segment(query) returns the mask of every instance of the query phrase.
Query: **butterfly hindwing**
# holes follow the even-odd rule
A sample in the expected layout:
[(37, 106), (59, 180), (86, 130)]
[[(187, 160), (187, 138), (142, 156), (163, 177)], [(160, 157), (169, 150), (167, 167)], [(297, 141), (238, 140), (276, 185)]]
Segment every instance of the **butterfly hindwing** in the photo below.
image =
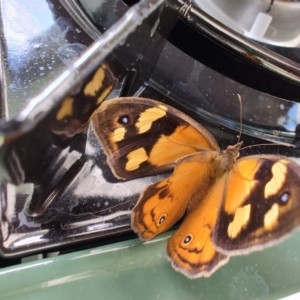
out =
[[(142, 194), (140, 199), (133, 210), (132, 221), (132, 227), (134, 231), (138, 233), (141, 239), (146, 240), (152, 238), (157, 234), (166, 230), (172, 226), (187, 210), (187, 215), (177, 231), (173, 235), (168, 242), (167, 249), (168, 256), (171, 261), (174, 268), (187, 276), (192, 278), (204, 276), (208, 277), (211, 273), (228, 260), (227, 256), (220, 253), (216, 250), (212, 242), (212, 234), (218, 215), (220, 205), (222, 201), (226, 182), (228, 165), (222, 163), (223, 154), (216, 151), (205, 151), (192, 154), (178, 160), (174, 172), (170, 177), (147, 188)], [(232, 154), (231, 164), (234, 163), (240, 144), (229, 148)]]
[(191, 210), (197, 205), (199, 198), (205, 195), (210, 183), (207, 179), (209, 178), (210, 168), (213, 164), (212, 162), (217, 157), (217, 152), (209, 151), (202, 153), (191, 154), (176, 162), (176, 166), (171, 176), (157, 183), (151, 185), (145, 189), (132, 212), (132, 227), (142, 240), (149, 240), (158, 234), (167, 230), (181, 218), (187, 210)]
[(268, 155), (261, 155), (259, 156), (248, 156), (237, 161), (228, 176), (225, 193), (222, 205), (220, 209), (218, 221), (214, 230), (213, 239), (217, 248), (224, 253), (232, 255), (243, 254), (271, 246), (277, 243), (293, 229), (300, 225), (300, 201), (298, 200), (300, 193), (300, 169), (298, 165), (285, 157)]
[(129, 179), (152, 174), (162, 171), (172, 169), (176, 160), (189, 154), (204, 150), (219, 150), (218, 146), (215, 140), (209, 132), (192, 119), (175, 109), (165, 104), (150, 99), (140, 98), (119, 98), (104, 102), (94, 116), (92, 121), (94, 130), (97, 136), (101, 142), (108, 157), (108, 162), (115, 176), (121, 179)]
[(228, 257), (224, 255), (216, 250), (212, 241), (212, 231), (217, 220), (219, 208), (219, 204), (223, 196), (223, 192), (226, 181), (226, 175), (222, 175), (213, 186), (203, 199), (199, 199), (200, 201), (196, 208), (188, 214), (178, 229), (169, 240), (167, 244), (167, 254), (174, 268), (175, 269), (180, 272), (191, 278), (204, 277), (209, 277), (215, 270), (228, 261)]

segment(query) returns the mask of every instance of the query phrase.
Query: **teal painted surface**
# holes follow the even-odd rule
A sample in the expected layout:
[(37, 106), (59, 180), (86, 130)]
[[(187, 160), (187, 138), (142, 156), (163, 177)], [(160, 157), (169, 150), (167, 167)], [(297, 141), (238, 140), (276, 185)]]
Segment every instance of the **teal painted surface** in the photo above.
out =
[(0, 270), (0, 299), (56, 299), (85, 299), (190, 299), (273, 299), (300, 292), (300, 233), (298, 232), (282, 244), (271, 249), (245, 256), (232, 258), (228, 264), (217, 271), (212, 277), (193, 280), (188, 279), (172, 269), (165, 255), (165, 242), (170, 233), (163, 235), (151, 242), (143, 243), (136, 239), (55, 257)]

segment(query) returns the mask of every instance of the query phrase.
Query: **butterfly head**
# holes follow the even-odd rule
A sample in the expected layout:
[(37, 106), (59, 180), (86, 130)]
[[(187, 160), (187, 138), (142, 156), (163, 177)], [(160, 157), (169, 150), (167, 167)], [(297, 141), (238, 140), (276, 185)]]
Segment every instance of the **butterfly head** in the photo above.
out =
[(238, 158), (239, 156), (239, 151), (243, 143), (242, 141), (234, 145), (229, 145), (225, 151), (226, 153), (235, 158)]

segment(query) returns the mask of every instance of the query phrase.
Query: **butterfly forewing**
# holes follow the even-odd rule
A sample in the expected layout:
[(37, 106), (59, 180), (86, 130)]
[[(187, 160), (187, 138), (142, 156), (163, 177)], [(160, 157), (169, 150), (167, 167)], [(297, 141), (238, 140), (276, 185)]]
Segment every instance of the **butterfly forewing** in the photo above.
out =
[(176, 160), (189, 154), (204, 150), (219, 150), (218, 146), (215, 140), (210, 133), (192, 119), (186, 116), (177, 110), (165, 104), (150, 99), (138, 98), (121, 98), (105, 101), (93, 118), (93, 125), (95, 133), (102, 143), (108, 157), (108, 162), (112, 169), (116, 177), (123, 179), (129, 179), (141, 176), (150, 175), (165, 170), (172, 169)]
[(233, 169), (228, 176), (225, 195), (223, 201), (219, 214), (218, 221), (214, 231), (213, 240), (218, 249), (224, 253), (232, 255), (247, 253), (267, 247), (271, 246), (277, 243), (293, 229), (300, 224), (300, 203), (299, 199), (300, 191), (300, 177), (299, 166), (294, 162), (284, 157), (267, 155), (251, 156), (238, 160)]

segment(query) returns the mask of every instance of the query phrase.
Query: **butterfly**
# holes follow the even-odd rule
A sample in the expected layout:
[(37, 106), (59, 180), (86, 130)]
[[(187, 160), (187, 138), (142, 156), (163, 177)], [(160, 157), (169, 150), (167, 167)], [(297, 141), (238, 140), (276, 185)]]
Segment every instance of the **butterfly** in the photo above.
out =
[(141, 194), (132, 212), (132, 228), (139, 236), (141, 240), (148, 240), (169, 229), (179, 220), (184, 217), (178, 229), (167, 242), (167, 255), (174, 269), (191, 278), (208, 277), (228, 261), (231, 256), (241, 255), (266, 248), (278, 243), (300, 224), (300, 168), (298, 164), (284, 156), (274, 155), (255, 155), (238, 158), (242, 142), (229, 146), (224, 150), (220, 150), (215, 138), (200, 124), (180, 111), (168, 105), (151, 99), (139, 98), (120, 98), (104, 102), (93, 118), (93, 128), (107, 155), (107, 161), (114, 175), (119, 179), (126, 180), (150, 175), (169, 170), (173, 173), (168, 177), (147, 187)]

